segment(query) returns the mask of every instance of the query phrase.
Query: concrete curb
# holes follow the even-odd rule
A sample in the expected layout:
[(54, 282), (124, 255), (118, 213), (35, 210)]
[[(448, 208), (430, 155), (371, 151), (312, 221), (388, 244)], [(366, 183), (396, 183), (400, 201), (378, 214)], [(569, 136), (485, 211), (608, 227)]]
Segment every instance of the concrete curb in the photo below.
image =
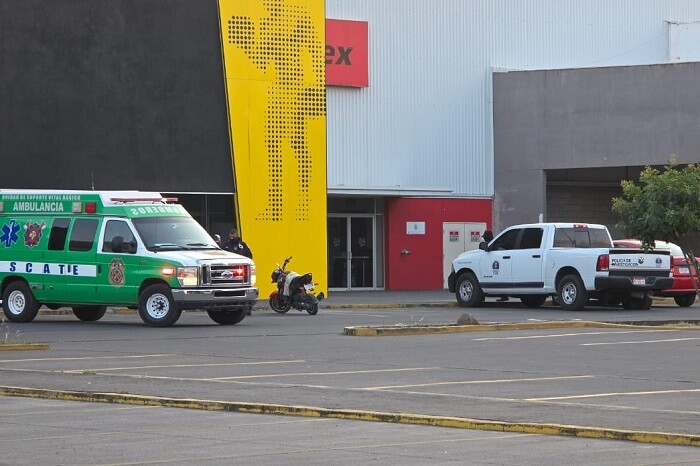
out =
[(28, 344), (12, 344), (0, 345), (0, 351), (17, 351), (38, 350), (49, 350), (50, 346), (47, 344), (30, 343)]
[[(529, 322), (496, 324), (462, 325), (453, 324), (439, 325), (393, 326), (392, 327), (380, 326), (344, 327), (344, 335), (355, 336), (397, 336), (475, 332), (530, 330), (564, 328), (613, 328), (642, 329), (657, 328), (662, 325), (671, 325), (679, 323), (678, 321), (655, 322), (651, 325), (647, 322), (641, 325), (630, 323), (612, 323), (588, 321), (550, 321), (546, 322)], [(692, 331), (700, 329), (670, 326), (665, 328), (669, 330), (687, 330)]]
[(474, 430), (508, 432), (577, 437), (582, 438), (620, 440), (669, 445), (700, 446), (700, 436), (696, 435), (659, 432), (651, 432), (595, 427), (553, 424), (512, 422), (495, 420), (370, 411), (320, 408), (316, 407), (190, 399), (185, 399), (111, 393), (99, 393), (38, 389), (22, 387), (0, 386), (0, 396), (8, 396), (52, 399), (70, 401), (96, 402), (218, 411), (343, 419), (432, 426)]

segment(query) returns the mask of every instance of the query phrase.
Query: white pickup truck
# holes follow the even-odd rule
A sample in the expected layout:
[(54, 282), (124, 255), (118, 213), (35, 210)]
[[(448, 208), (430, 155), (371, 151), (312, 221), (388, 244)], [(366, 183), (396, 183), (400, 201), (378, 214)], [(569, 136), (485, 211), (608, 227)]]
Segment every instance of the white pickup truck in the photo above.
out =
[(651, 292), (670, 288), (673, 284), (669, 252), (661, 250), (650, 252), (627, 248), (614, 249), (609, 231), (604, 225), (565, 223), (539, 223), (512, 226), (504, 231), (489, 243), (481, 243), (478, 250), (462, 253), (452, 262), (452, 271), (448, 279), (448, 289), (455, 293), (459, 306), (468, 307), (480, 305), (487, 296), (501, 296), (518, 297), (526, 307), (540, 307), (550, 295), (566, 310), (582, 310), (590, 299), (597, 299), (608, 305), (622, 304), (625, 309), (649, 309), (652, 303)]

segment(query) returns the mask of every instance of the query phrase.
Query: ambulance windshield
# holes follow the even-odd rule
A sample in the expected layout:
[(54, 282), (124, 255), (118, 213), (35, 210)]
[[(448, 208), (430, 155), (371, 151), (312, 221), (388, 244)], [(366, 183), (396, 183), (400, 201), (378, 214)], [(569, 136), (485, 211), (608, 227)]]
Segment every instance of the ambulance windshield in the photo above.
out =
[(159, 250), (167, 250), (218, 249), (217, 244), (200, 224), (190, 217), (145, 217), (132, 220), (147, 249), (154, 251)]

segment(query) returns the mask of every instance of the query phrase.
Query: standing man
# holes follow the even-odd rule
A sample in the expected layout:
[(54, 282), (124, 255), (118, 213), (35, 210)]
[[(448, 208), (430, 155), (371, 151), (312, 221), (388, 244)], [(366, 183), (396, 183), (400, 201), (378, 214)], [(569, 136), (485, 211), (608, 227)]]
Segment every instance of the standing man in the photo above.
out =
[(228, 241), (224, 244), (223, 249), (238, 254), (242, 255), (251, 259), (253, 258), (252, 252), (248, 246), (239, 236), (237, 229), (234, 228), (229, 231), (229, 237)]

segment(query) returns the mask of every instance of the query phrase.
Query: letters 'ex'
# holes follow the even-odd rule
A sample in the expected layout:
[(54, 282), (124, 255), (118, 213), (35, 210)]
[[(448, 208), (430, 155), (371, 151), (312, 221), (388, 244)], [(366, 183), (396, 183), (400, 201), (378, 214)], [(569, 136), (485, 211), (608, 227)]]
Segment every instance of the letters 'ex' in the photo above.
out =
[(353, 47), (349, 47), (337, 46), (338, 57), (334, 64), (334, 58), (336, 55), (336, 48), (331, 45), (326, 45), (325, 49), (325, 53), (326, 57), (325, 62), (327, 64), (333, 64), (338, 65), (342, 64), (347, 65), (351, 65), (350, 57)]

